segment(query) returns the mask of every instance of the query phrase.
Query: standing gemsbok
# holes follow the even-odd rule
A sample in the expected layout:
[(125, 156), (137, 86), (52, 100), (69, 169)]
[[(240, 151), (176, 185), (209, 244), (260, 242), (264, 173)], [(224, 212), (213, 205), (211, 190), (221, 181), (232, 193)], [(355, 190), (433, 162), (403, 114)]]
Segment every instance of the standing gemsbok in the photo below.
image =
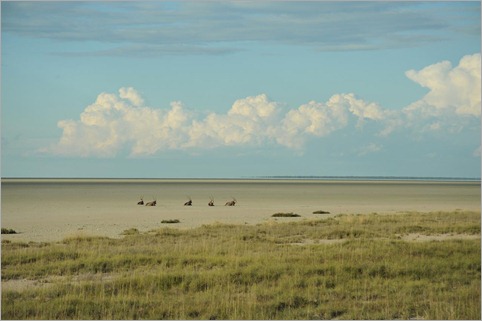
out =
[(225, 206), (235, 206), (235, 205), (237, 201), (234, 197), (231, 198), (234, 200), (226, 202)]
[(210, 196), (210, 203), (209, 201), (208, 206), (214, 206), (214, 197), (212, 196)]
[(149, 202), (145, 203), (145, 206), (156, 206), (157, 200), (158, 199), (154, 198), (154, 201)]

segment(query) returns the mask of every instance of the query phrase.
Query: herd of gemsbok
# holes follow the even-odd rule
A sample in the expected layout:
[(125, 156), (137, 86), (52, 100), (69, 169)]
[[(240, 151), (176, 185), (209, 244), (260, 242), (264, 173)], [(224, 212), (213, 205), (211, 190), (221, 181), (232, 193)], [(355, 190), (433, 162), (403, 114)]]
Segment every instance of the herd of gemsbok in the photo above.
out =
[[(157, 203), (157, 199), (155, 197), (153, 201), (147, 202), (145, 203), (143, 199), (143, 195), (142, 197), (141, 195), (140, 200), (137, 204), (138, 205), (152, 206), (156, 206)], [(225, 203), (225, 206), (235, 206), (236, 202), (237, 202), (236, 198), (232, 197), (232, 200)], [(192, 200), (190, 196), (188, 196), (188, 201), (184, 203), (184, 206), (192, 206), (193, 204)], [(214, 197), (212, 196), (210, 196), (210, 200), (207, 205), (210, 206), (215, 206), (214, 203)]]

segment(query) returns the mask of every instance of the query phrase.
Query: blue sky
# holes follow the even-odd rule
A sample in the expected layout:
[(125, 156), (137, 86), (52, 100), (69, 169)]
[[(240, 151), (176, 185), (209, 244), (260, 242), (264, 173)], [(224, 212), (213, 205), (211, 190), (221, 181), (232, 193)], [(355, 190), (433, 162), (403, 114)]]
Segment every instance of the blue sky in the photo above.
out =
[(1, 93), (2, 177), (178, 177), (183, 178), (272, 176), (279, 175), (480, 177), (480, 13), (480, 2), (362, 2), (218, 1), (80, 2), (2, 2), (1, 60), (2, 84)]

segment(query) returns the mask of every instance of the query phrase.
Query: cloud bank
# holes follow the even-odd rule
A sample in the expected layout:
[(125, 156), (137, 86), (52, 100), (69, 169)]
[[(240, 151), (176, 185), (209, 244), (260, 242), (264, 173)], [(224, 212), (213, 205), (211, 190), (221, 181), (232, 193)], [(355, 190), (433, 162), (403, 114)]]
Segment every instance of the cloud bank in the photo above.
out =
[[(405, 73), (407, 77), (430, 91), (425, 96), (400, 110), (386, 109), (374, 102), (367, 102), (352, 93), (335, 94), (326, 102), (311, 101), (296, 108), (285, 110), (282, 103), (270, 100), (265, 93), (236, 100), (225, 114), (213, 113), (200, 116), (193, 110), (186, 108), (181, 101), (171, 102), (170, 108), (162, 109), (145, 106), (143, 98), (133, 87), (121, 87), (117, 93), (100, 93), (94, 103), (85, 108), (78, 120), (60, 120), (57, 125), (63, 131), (60, 140), (42, 151), (59, 155), (113, 157), (123, 151), (134, 157), (151, 155), (168, 150), (202, 150), (230, 146), (244, 146), (257, 147), (277, 145), (298, 151), (302, 150), (309, 140), (324, 137), (342, 129), (353, 126), (353, 130), (359, 130), (368, 125), (376, 125), (378, 137), (385, 137), (398, 130), (409, 129), (419, 131), (436, 131), (462, 124), (468, 119), (480, 119), (481, 99), (480, 53), (463, 57), (455, 68), (446, 60), (418, 71), (410, 70)], [(359, 155), (379, 151), (382, 146), (373, 143), (359, 150)]]
[(117, 2), (113, 3), (77, 2), (2, 2), (2, 31), (29, 37), (50, 39), (58, 41), (81, 42), (92, 41), (110, 44), (101, 49), (58, 53), (62, 55), (99, 55), (103, 56), (136, 55), (148, 56), (190, 54), (229, 54), (240, 50), (236, 42), (255, 42), (275, 44), (308, 46), (320, 51), (347, 50), (367, 50), (418, 46), (445, 40), (448, 36), (455, 37), (461, 34), (480, 35), (480, 4), (467, 2), (437, 4), (410, 2), (359, 2), (355, 3), (315, 1), (302, 2), (274, 1), (211, 1), (203, 2), (185, 1), (177, 2), (152, 1), (148, 2)]

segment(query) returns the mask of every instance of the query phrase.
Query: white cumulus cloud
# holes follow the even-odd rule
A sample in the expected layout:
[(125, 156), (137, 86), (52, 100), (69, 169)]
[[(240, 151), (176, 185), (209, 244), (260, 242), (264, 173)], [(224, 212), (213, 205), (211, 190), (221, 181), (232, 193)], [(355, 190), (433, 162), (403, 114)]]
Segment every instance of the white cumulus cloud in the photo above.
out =
[[(285, 110), (279, 102), (270, 100), (265, 93), (236, 100), (226, 113), (210, 113), (201, 117), (183, 106), (183, 102), (175, 101), (166, 109), (148, 107), (139, 93), (133, 87), (123, 87), (116, 93), (100, 93), (94, 103), (86, 107), (80, 114), (78, 120), (60, 120), (57, 125), (63, 131), (60, 140), (42, 151), (61, 155), (113, 157), (121, 152), (134, 156), (150, 155), (167, 150), (188, 150), (218, 148), (224, 146), (252, 146), (279, 145), (298, 151), (302, 150), (308, 140), (327, 136), (351, 125), (356, 131), (369, 124), (378, 127), (378, 136), (385, 137), (397, 130), (411, 128), (420, 135), (428, 131), (455, 133), (460, 132), (469, 119), (480, 119), (480, 53), (463, 57), (455, 68), (447, 61), (431, 65), (419, 71), (407, 70), (406, 76), (430, 90), (423, 98), (400, 110), (386, 109), (374, 102), (368, 102), (356, 97), (353, 93), (335, 94), (326, 102), (311, 101), (298, 107)], [(382, 145), (370, 144), (358, 150), (359, 156), (380, 150)]]
[(428, 88), (429, 92), (420, 100), (413, 103), (405, 108), (406, 114), (415, 114), (419, 116), (437, 116), (448, 113), (454, 113), (458, 115), (480, 116), (481, 112), (481, 54), (465, 55), (455, 67), (448, 61), (444, 61), (426, 67), (419, 71), (412, 70), (406, 71), (406, 76), (410, 79), (424, 87)]
[(338, 101), (338, 97), (332, 97), (328, 103), (324, 104), (319, 102), (313, 101), (303, 105), (296, 109), (292, 110), (287, 113), (276, 131), (276, 141), (280, 144), (284, 145), (288, 147), (298, 149), (302, 147), (304, 142), (307, 137), (312, 136), (320, 137), (325, 136), (336, 130), (346, 126), (347, 122), (347, 111), (343, 105)]
[(231, 108), (226, 114), (222, 115), (212, 113), (202, 120), (193, 120), (189, 132), (189, 140), (185, 143), (184, 147), (196, 147), (211, 148), (220, 146), (241, 145), (245, 144), (258, 145), (270, 139), (272, 129), (276, 122), (279, 107), (278, 103), (269, 100), (265, 94), (260, 94), (235, 101)]
[(124, 87), (119, 90), (119, 96), (120, 98), (129, 100), (133, 105), (137, 106), (141, 106), (144, 102), (142, 98), (134, 88), (130, 87), (126, 88)]
[(183, 149), (206, 149), (224, 146), (260, 146), (264, 144), (277, 144), (290, 148), (300, 150), (310, 137), (323, 137), (347, 126), (350, 117), (360, 120), (382, 120), (384, 112), (377, 105), (358, 99), (352, 94), (340, 94), (332, 96), (326, 103), (313, 101), (283, 113), (279, 102), (271, 101), (265, 93), (236, 100), (225, 114), (211, 113), (201, 119), (197, 119), (193, 113), (186, 110), (180, 101), (172, 102), (169, 109), (159, 109), (143, 106), (144, 101), (136, 90), (130, 87), (119, 89), (119, 94), (101, 93), (92, 105), (87, 106), (81, 114), (79, 120), (60, 120), (58, 125), (63, 131), (60, 141), (47, 150), (52, 153), (67, 155), (110, 157), (125, 149), (131, 156), (151, 155), (164, 150)]
[(181, 148), (187, 136), (184, 123), (189, 119), (180, 102), (173, 102), (169, 110), (154, 109), (142, 106), (143, 100), (133, 88), (120, 88), (119, 95), (106, 93), (101, 93), (97, 98), (94, 104), (87, 106), (80, 116), (80, 120), (60, 120), (57, 125), (64, 131), (59, 142), (51, 147), (50, 151), (57, 154), (87, 156), (115, 156), (122, 148), (131, 147), (131, 155), (147, 155), (155, 153), (159, 150), (168, 148), (173, 149)]

